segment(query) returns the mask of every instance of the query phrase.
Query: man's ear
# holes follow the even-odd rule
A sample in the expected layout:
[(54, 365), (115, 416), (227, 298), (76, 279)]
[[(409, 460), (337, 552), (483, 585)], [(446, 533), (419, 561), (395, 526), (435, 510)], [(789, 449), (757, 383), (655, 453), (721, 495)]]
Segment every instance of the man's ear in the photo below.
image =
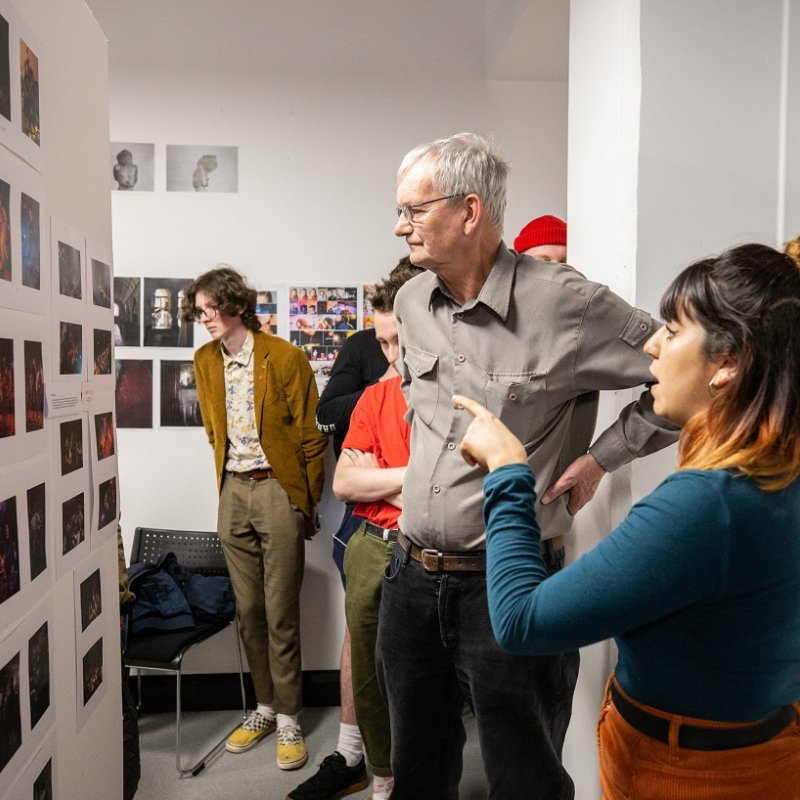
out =
[(476, 194), (469, 194), (464, 199), (466, 210), (466, 215), (464, 221), (464, 232), (468, 234), (472, 233), (479, 226), (484, 214), (484, 207), (482, 202)]

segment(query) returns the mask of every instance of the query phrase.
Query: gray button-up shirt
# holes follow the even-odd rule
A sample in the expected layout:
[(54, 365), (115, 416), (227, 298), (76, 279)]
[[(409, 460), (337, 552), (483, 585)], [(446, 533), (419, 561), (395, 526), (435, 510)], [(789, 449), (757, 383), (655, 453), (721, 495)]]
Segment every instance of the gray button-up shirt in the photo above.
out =
[[(401, 528), (416, 544), (444, 551), (464, 551), (484, 547), (482, 468), (468, 466), (457, 449), (472, 416), (452, 406), (451, 395), (462, 394), (484, 404), (524, 442), (540, 493), (578, 456), (587, 452), (593, 433), (597, 401), (595, 391), (630, 388), (653, 380), (642, 344), (660, 325), (650, 315), (627, 304), (607, 287), (590, 281), (568, 265), (536, 261), (501, 246), (492, 270), (478, 297), (460, 306), (434, 274), (427, 271), (403, 286), (394, 301), (402, 352), (398, 362), (409, 407), (407, 418), (412, 426), (410, 459), (404, 482)], [(605, 469), (611, 471), (635, 458), (658, 450), (677, 440), (676, 427), (653, 414), (651, 395), (645, 390), (593, 444), (590, 451)], [(569, 532), (571, 521), (564, 495), (545, 507), (537, 503), (537, 514), (545, 539)]]

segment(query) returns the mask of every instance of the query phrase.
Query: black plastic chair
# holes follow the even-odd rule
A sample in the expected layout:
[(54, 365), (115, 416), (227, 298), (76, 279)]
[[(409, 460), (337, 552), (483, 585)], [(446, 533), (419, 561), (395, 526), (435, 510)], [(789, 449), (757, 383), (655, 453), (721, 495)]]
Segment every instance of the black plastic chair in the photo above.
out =
[[(141, 669), (174, 673), (176, 677), (176, 767), (181, 776), (195, 776), (204, 769), (207, 761), (222, 749), (233, 728), (192, 767), (183, 768), (181, 758), (181, 670), (183, 658), (187, 651), (228, 627), (231, 623), (219, 625), (202, 622), (194, 630), (171, 632), (148, 632), (137, 635), (129, 633), (123, 657), (124, 666), (137, 670), (138, 701), (140, 707), (142, 698)], [(174, 553), (180, 565), (187, 570), (209, 576), (228, 576), (228, 569), (217, 533), (136, 527), (130, 562), (156, 563), (168, 553)], [(243, 665), (239, 635), (238, 617), (234, 616), (243, 718), (247, 715), (246, 706)]]

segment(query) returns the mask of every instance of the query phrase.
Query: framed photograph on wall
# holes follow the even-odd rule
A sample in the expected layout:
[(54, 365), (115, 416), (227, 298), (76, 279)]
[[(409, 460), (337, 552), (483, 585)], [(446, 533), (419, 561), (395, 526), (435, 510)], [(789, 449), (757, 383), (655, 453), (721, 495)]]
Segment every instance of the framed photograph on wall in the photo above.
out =
[(154, 186), (155, 144), (149, 143), (110, 142), (110, 166), (109, 174), (112, 192), (126, 193), (135, 192), (153, 192)]

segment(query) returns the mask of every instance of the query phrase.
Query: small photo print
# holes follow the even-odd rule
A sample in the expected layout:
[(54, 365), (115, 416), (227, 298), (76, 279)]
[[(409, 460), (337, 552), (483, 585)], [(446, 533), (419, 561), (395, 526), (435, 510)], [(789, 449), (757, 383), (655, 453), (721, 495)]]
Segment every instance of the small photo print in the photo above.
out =
[(116, 519), (117, 509), (117, 500), (116, 477), (113, 477), (99, 484), (98, 491), (99, 500), (98, 515), (98, 530), (101, 530)]
[(94, 351), (93, 366), (93, 373), (96, 375), (111, 375), (112, 355), (112, 334), (110, 330), (94, 329), (93, 336)]
[(86, 705), (102, 683), (103, 677), (103, 659), (102, 644), (103, 640), (101, 636), (89, 649), (83, 657), (83, 705)]
[(278, 315), (277, 292), (274, 290), (260, 290), (257, 292), (256, 309), (256, 313), (261, 323), (261, 330), (269, 334), (277, 335), (278, 323)]
[(25, 406), (26, 432), (38, 431), (44, 428), (44, 382), (42, 344), (40, 341), (32, 341), (24, 340)]
[(22, 114), (21, 125), (23, 134), (29, 137), (35, 144), (40, 145), (41, 141), (39, 110), (39, 69), (38, 58), (28, 46), (24, 40), (20, 39), (20, 67), (21, 89), (21, 102)]
[(80, 493), (62, 504), (62, 555), (66, 555), (85, 540), (85, 509), (84, 494)]
[(76, 323), (60, 322), (59, 361), (59, 375), (80, 375), (83, 369), (82, 336), (82, 326)]
[(0, 15), (0, 113), (6, 120), (11, 121), (11, 86), (10, 63), (9, 34), (9, 24), (7, 20), (4, 16)]
[(21, 192), (21, 219), (20, 223), (22, 251), (22, 285), (36, 290), (40, 290), (41, 268), (41, 242), (40, 219), (40, 204), (34, 199)]
[(0, 439), (15, 435), (16, 431), (15, 404), (14, 365), (13, 339), (7, 338), (0, 338)]
[(154, 188), (154, 155), (155, 145), (151, 143), (134, 143), (110, 142), (111, 184), (112, 191), (126, 192), (145, 191), (153, 192)]
[(171, 347), (178, 346), (193, 347), (194, 323), (181, 320), (180, 307), (189, 283), (188, 279), (156, 278), (144, 278), (144, 300), (143, 309), (144, 331), (144, 346)]
[(32, 730), (50, 706), (50, 666), (48, 628), (48, 624), (46, 621), (34, 634), (28, 642), (28, 660), (31, 724)]
[(0, 503), (0, 605), (20, 590), (20, 566), (18, 537), (17, 504), (16, 497), (12, 496)]
[(374, 309), (372, 305), (372, 297), (376, 289), (376, 284), (363, 284), (363, 301), (362, 305), (363, 321), (363, 329), (365, 330), (374, 327)]
[(113, 412), (109, 411), (95, 415), (95, 430), (98, 456), (98, 460), (102, 460), (115, 454), (114, 439)]
[(119, 346), (140, 346), (141, 337), (140, 328), (140, 298), (141, 278), (114, 277), (114, 345)]
[(85, 631), (89, 626), (102, 612), (101, 591), (101, 580), (100, 571), (98, 568), (80, 584), (81, 632)]
[(82, 418), (60, 423), (60, 443), (61, 465), (61, 474), (65, 475), (82, 468), (84, 464), (83, 449)]
[(78, 299), (82, 299), (81, 262), (81, 254), (78, 249), (62, 241), (58, 241), (59, 283), (59, 291), (61, 295)]
[(189, 361), (175, 361), (161, 360), (161, 426), (166, 427), (183, 426), (202, 426), (202, 421), (200, 411), (193, 363)]
[(46, 490), (44, 482), (27, 490), (27, 507), (31, 582), (47, 569), (46, 522)]
[(289, 332), (290, 341), (303, 349), (316, 372), (320, 375), (325, 366), (332, 366), (345, 340), (357, 327), (357, 287), (289, 287)]
[(167, 145), (166, 154), (167, 191), (206, 193), (217, 192), (238, 192), (238, 146), (228, 146)]
[(91, 259), (92, 271), (92, 287), (93, 301), (94, 305), (106, 308), (111, 308), (111, 269), (109, 265), (96, 259)]
[(7, 281), (12, 281), (11, 225), (10, 192), (10, 185), (6, 182), (0, 179), (0, 279)]
[(20, 691), (20, 653), (16, 653), (0, 670), (0, 732), (0, 773), (4, 769), (21, 745), (22, 741), (22, 733)]
[(116, 373), (115, 396), (118, 428), (153, 428), (152, 404), (153, 400), (153, 360), (123, 359), (116, 361)]
[(33, 786), (33, 791), (32, 800), (53, 800), (52, 777), (52, 759), (49, 759), (35, 780)]

